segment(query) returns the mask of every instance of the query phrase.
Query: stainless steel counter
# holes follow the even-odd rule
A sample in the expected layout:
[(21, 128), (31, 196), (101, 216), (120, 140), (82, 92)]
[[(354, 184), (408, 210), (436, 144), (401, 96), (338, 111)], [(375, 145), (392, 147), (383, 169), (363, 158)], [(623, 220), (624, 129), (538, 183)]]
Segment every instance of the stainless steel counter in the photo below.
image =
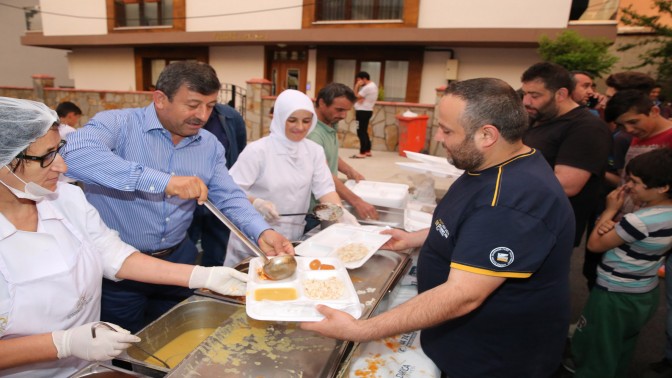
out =
[[(258, 321), (246, 316), (244, 305), (234, 299), (223, 297), (217, 299), (210, 297), (192, 296), (137, 333), (143, 339), (141, 347), (153, 353), (166, 343), (187, 330), (198, 327), (217, 327), (215, 331), (180, 363), (170, 370), (144, 362), (145, 356), (136, 348), (131, 348), (118, 359), (132, 362), (135, 371), (155, 377), (191, 377), (195, 376), (212, 377), (338, 377), (355, 344), (327, 338), (299, 329), (298, 323)], [(365, 306), (362, 317), (370, 317), (385, 296), (403, 276), (411, 261), (408, 254), (382, 250), (375, 253), (370, 260), (360, 268), (348, 271), (361, 301)]]

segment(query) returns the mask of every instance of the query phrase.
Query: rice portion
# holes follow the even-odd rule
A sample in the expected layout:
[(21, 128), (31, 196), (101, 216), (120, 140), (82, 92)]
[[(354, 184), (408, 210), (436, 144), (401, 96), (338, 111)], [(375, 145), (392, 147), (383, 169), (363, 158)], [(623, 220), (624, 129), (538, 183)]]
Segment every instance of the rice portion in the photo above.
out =
[(361, 243), (351, 243), (337, 249), (337, 255), (340, 260), (344, 262), (350, 262), (359, 260), (365, 257), (369, 251), (369, 248), (365, 245)]
[(338, 277), (331, 277), (325, 280), (310, 279), (303, 281), (303, 285), (306, 296), (312, 299), (338, 299), (342, 297), (345, 289), (344, 283)]

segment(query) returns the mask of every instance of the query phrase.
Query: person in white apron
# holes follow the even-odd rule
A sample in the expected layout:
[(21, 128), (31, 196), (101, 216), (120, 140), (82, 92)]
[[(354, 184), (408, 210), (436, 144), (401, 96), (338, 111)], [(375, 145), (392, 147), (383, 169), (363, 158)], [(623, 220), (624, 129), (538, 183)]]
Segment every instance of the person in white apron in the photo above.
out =
[[(271, 122), (270, 135), (249, 144), (242, 152), (230, 171), (232, 178), (246, 193), (255, 207), (265, 218), (274, 229), (290, 240), (297, 240), (303, 233), (305, 222), (305, 215), (289, 216), (279, 216), (279, 214), (308, 213), (312, 192), (320, 203), (331, 203), (342, 205), (334, 185), (332, 176), (325, 161), (323, 148), (316, 143), (304, 137), (315, 128), (317, 121), (313, 103), (307, 95), (295, 90), (285, 90), (277, 97), (274, 107), (274, 116)], [(224, 266), (233, 266), (245, 258), (254, 254), (234, 235), (230, 236)], [(357, 224), (356, 218), (344, 210), (344, 214), (339, 221)]]
[(0, 377), (67, 377), (91, 361), (110, 360), (140, 338), (117, 326), (111, 325), (116, 331), (99, 327), (94, 340), (91, 329), (100, 316), (101, 281), (103, 277), (114, 280), (131, 279), (147, 282), (187, 286), (191, 288), (205, 287), (218, 292), (239, 295), (244, 293), (246, 275), (225, 267), (207, 268), (171, 263), (142, 254), (119, 238), (117, 232), (106, 227), (94, 207), (88, 203), (82, 191), (76, 186), (58, 182), (58, 177), (68, 169), (58, 152), (65, 142), (60, 140), (57, 114), (43, 104), (31, 101), (0, 97)]

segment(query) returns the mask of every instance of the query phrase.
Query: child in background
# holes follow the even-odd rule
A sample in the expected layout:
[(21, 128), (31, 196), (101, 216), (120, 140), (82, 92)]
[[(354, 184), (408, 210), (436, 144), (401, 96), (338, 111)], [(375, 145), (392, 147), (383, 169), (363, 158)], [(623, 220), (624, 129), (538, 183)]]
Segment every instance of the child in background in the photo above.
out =
[[(656, 274), (672, 244), (672, 149), (664, 148), (645, 153), (632, 159), (626, 167), (627, 183), (608, 194), (606, 206), (588, 240), (588, 247), (591, 251), (604, 254), (598, 269), (597, 283), (590, 293), (589, 298), (572, 339), (572, 354), (576, 369), (575, 377), (625, 377), (640, 331), (656, 311), (659, 300), (659, 280)], [(645, 204), (638, 210), (627, 214), (618, 222), (613, 221), (628, 194), (636, 202)]]

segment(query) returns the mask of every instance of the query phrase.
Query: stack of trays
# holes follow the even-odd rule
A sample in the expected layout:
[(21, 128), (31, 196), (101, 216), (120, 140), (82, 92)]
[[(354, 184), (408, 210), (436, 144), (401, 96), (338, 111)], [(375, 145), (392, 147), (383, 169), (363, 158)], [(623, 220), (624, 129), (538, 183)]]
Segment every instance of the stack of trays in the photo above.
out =
[(362, 180), (358, 182), (351, 180), (345, 181), (345, 186), (365, 201), (372, 205), (393, 208), (401, 209), (405, 208), (408, 198), (408, 194), (409, 186), (405, 184), (379, 182)]

